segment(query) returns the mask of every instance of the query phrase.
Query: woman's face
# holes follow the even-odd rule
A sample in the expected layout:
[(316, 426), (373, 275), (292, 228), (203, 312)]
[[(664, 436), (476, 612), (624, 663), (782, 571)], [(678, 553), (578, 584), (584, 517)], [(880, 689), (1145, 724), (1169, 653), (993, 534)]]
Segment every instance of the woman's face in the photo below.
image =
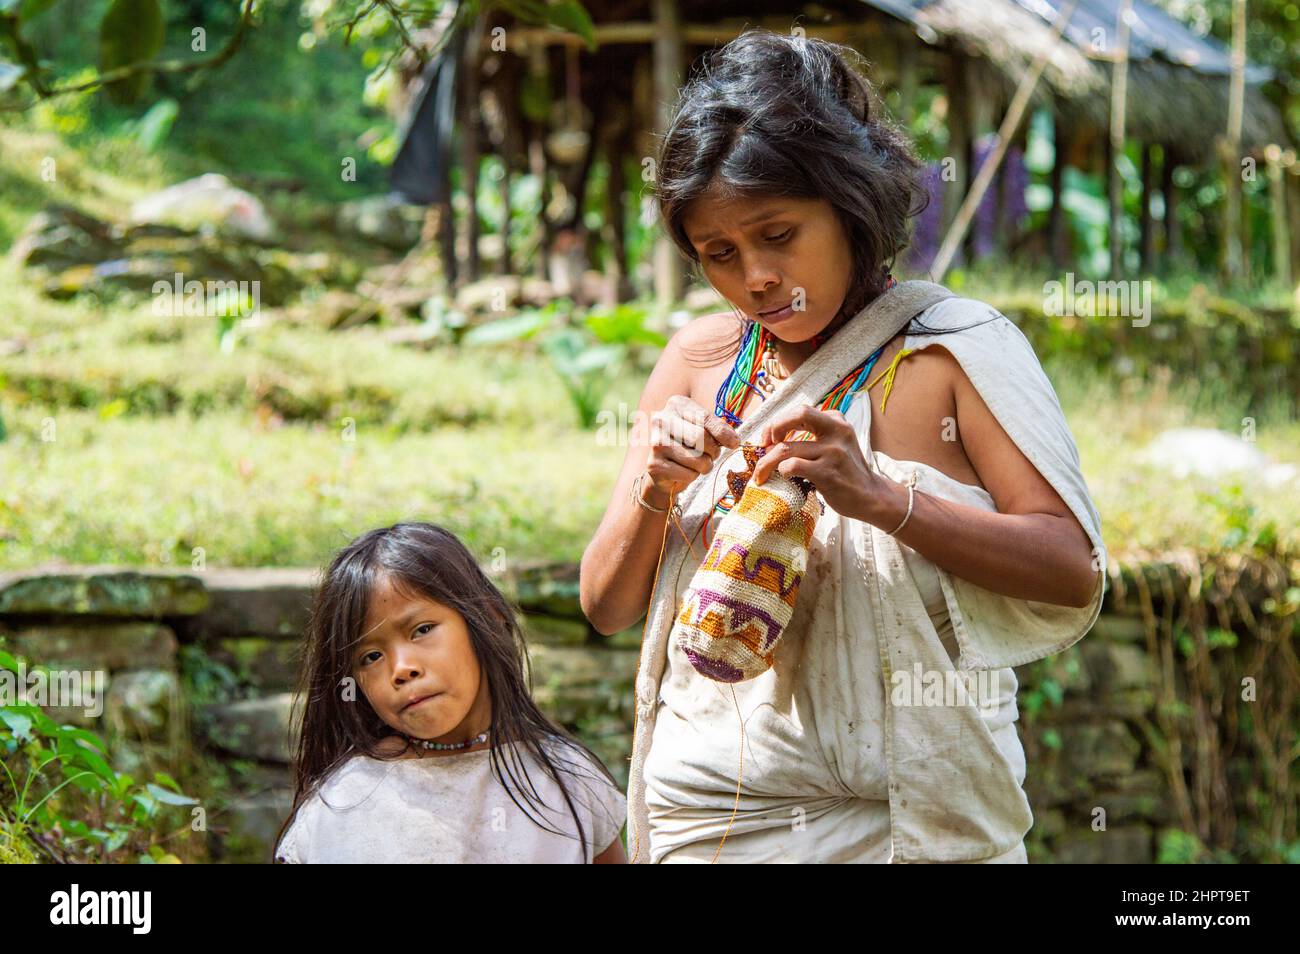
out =
[(409, 736), (446, 743), (464, 741), (487, 729), (491, 718), (490, 699), (464, 618), (453, 608), (423, 597), (411, 597), (397, 591), (387, 575), (377, 577), (368, 608), (362, 639), (353, 651), (353, 675), (373, 709), (390, 727)]
[(712, 190), (691, 203), (682, 218), (686, 234), (699, 255), (703, 271), (713, 287), (735, 307), (770, 330), (777, 338), (789, 342), (803, 342), (827, 327), (837, 315), (850, 287), (852, 261), (846, 233), (832, 205), (824, 199), (775, 197), (720, 200)]

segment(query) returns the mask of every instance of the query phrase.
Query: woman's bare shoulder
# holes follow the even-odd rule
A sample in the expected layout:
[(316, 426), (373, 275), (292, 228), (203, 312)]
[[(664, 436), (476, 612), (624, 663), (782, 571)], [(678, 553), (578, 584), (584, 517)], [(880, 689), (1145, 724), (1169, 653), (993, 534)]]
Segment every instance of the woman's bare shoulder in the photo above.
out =
[(643, 407), (658, 410), (671, 395), (681, 395), (700, 402), (717, 389), (718, 383), (731, 366), (740, 337), (741, 326), (734, 315), (727, 311), (696, 317), (674, 332), (656, 363), (643, 395)]
[(722, 311), (696, 317), (677, 330), (670, 339), (670, 345), (678, 351), (688, 353), (701, 350), (721, 350), (738, 343), (742, 327), (741, 323), (732, 312)]

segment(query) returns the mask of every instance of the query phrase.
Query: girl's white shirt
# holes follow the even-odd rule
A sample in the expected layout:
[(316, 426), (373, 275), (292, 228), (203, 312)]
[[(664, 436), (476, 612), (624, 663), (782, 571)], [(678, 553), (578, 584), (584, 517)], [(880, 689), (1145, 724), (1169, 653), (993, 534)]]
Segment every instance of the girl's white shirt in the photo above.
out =
[[(523, 750), (514, 771), (530, 794), (534, 788), (546, 807), (531, 806), (519, 791), (508, 792), (492, 773), (490, 749), (414, 759), (382, 760), (358, 754), (342, 764), (303, 805), (276, 849), (276, 861), (293, 863), (589, 863), (618, 839), (626, 814), (626, 798), (585, 752), (553, 742), (547, 752), (560, 769), (588, 841), (585, 852), (561, 790), (539, 762)], [(551, 831), (532, 820), (540, 817)]]

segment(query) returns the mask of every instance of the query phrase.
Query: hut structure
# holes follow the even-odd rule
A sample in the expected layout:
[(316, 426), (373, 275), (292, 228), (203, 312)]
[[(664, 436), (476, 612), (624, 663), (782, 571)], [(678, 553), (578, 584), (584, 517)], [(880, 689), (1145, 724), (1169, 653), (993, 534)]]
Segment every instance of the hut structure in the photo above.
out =
[[(468, 203), (459, 257), (444, 232), (444, 263), (457, 284), (479, 278), (478, 215), (473, 203), (479, 158), (489, 151), (503, 160), (502, 195), (508, 195), (513, 175), (532, 172), (543, 184), (543, 248), (530, 265), (541, 276), (557, 253), (586, 257), (598, 240), (620, 297), (628, 294), (624, 195), (640, 195), (647, 209), (651, 188), (641, 176), (683, 82), (700, 55), (753, 27), (796, 32), (851, 45), (871, 64), (871, 79), (882, 92), (894, 91), (903, 122), (927, 88), (937, 87), (945, 99), (946, 155), (953, 157), (958, 181), (945, 191), (945, 221), (950, 223), (970, 181), (974, 142), (997, 128), (1017, 88), (1041, 52), (1048, 58), (1030, 105), (1050, 110), (1055, 130), (1055, 167), (1050, 175), (1053, 203), (1042, 245), (1061, 266), (1070, 256), (1061, 197), (1065, 166), (1115, 174), (1111, 155), (1112, 79), (1117, 59), (1125, 60), (1127, 89), (1123, 135), (1140, 144), (1143, 191), (1140, 250), (1144, 269), (1154, 266), (1158, 248), (1175, 257), (1179, 251), (1175, 167), (1210, 164), (1229, 124), (1232, 56), (1226, 44), (1200, 36), (1150, 3), (1132, 0), (1126, 51), (1117, 43), (1122, 0), (1079, 0), (1059, 39), (1052, 27), (1065, 0), (821, 0), (812, 4), (775, 0), (585, 0), (596, 29), (594, 48), (575, 33), (517, 23), (497, 8), (466, 27), (468, 42), (447, 46), (458, 51), (455, 104), (462, 183)], [(1282, 116), (1262, 90), (1270, 71), (1247, 64), (1243, 70), (1244, 102), (1239, 148), (1242, 156), (1261, 158), (1268, 147), (1291, 144)], [(665, 304), (681, 297), (684, 273), (675, 250), (660, 238), (652, 265), (656, 294)], [(594, 170), (600, 165), (607, 199), (600, 235), (587, 232), (582, 213)], [(516, 271), (505, 231), (495, 262), (501, 274)], [(415, 111), (427, 95), (451, 99), (432, 82), (411, 97)], [(1163, 228), (1152, 221), (1153, 196), (1164, 196)], [(436, 121), (436, 110), (424, 109), (411, 134)], [(1296, 176), (1290, 176), (1292, 216), (1300, 205)], [(427, 174), (449, 176), (445, 162)]]

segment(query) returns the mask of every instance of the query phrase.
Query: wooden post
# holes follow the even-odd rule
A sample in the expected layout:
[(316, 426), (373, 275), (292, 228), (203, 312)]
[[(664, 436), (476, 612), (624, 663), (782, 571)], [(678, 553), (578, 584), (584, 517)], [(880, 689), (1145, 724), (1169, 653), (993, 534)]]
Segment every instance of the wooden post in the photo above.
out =
[[(941, 185), (944, 200), (943, 217), (944, 228), (951, 231), (971, 182), (971, 92), (966, 82), (969, 73), (965, 66), (965, 54), (956, 51), (947, 61), (945, 72), (945, 87), (948, 104), (947, 124), (949, 133), (947, 153), (941, 168)], [(959, 263), (966, 259), (961, 251), (955, 250), (953, 259)], [(951, 179), (942, 178), (951, 173)]]
[(898, 59), (898, 87), (900, 94), (900, 106), (899, 121), (909, 132), (915, 113), (915, 104), (918, 87), (918, 70), (917, 57), (905, 51)]
[(623, 300), (626, 283), (626, 254), (624, 237), (626, 225), (625, 208), (626, 180), (624, 162), (628, 140), (624, 133), (607, 140), (606, 159), (609, 170), (607, 181), (604, 238), (608, 258), (605, 271), (612, 288), (612, 297), (615, 302)]
[[(545, 123), (529, 122), (530, 135), (527, 148), (530, 172), (540, 184), (539, 234), (533, 261), (533, 276), (545, 280), (548, 274), (548, 258), (552, 242), (553, 229), (548, 212), (551, 199), (551, 183), (550, 170), (544, 144), (547, 129)], [(529, 71), (534, 77), (545, 79), (549, 78), (547, 49), (541, 45), (531, 45), (529, 49), (528, 65)]]
[(1234, 0), (1228, 122), (1227, 134), (1220, 143), (1220, 152), (1225, 178), (1225, 218), (1223, 225), (1222, 269), (1225, 280), (1236, 281), (1242, 276), (1242, 246), (1240, 233), (1241, 215), (1241, 172), (1240, 163), (1244, 94), (1244, 80), (1246, 25), (1246, 0)]
[[(657, 31), (654, 42), (654, 83), (656, 110), (656, 133), (660, 138), (667, 132), (673, 107), (676, 102), (684, 68), (684, 45), (680, 12), (676, 0), (653, 0), (653, 13)], [(661, 226), (656, 236), (654, 253), (656, 301), (660, 314), (665, 316), (670, 308), (683, 297), (685, 284), (682, 260), (679, 251)]]
[[(1284, 188), (1287, 193), (1287, 205), (1288, 233), (1291, 238), (1290, 263), (1290, 270), (1293, 280), (1300, 280), (1300, 162), (1294, 149), (1288, 149), (1283, 153)], [(1300, 308), (1299, 296), (1296, 303)], [(1296, 292), (1300, 297), (1300, 289)]]
[(1174, 177), (1177, 164), (1177, 153), (1171, 143), (1163, 143), (1162, 148), (1162, 184), (1161, 189), (1164, 202), (1164, 233), (1165, 237), (1164, 264), (1166, 270), (1172, 270), (1178, 266), (1182, 257), (1181, 234), (1178, 222), (1178, 195)]
[(1286, 207), (1284, 175), (1284, 154), (1281, 148), (1275, 144), (1270, 144), (1264, 151), (1268, 175), (1271, 211), (1271, 224), (1273, 267), (1274, 276), (1283, 287), (1289, 288), (1291, 283), (1290, 260), (1290, 243)]
[(511, 220), (511, 195), (512, 173), (508, 156), (502, 155), (502, 162), (503, 173), (499, 182), (500, 200), (503, 208), (502, 219), (499, 226), (499, 233), (501, 241), (501, 254), (498, 260), (497, 272), (502, 275), (508, 275), (513, 273), (512, 253), (510, 246)]
[[(990, 85), (987, 80), (985, 63), (974, 57), (962, 57), (964, 99), (968, 102), (967, 165), (967, 184), (976, 173), (976, 160), (979, 150), (979, 141), (995, 130), (994, 105)], [(975, 263), (977, 256), (975, 229), (970, 229), (965, 237), (965, 250), (968, 262)], [(993, 200), (996, 207), (999, 189), (995, 189)], [(984, 161), (992, 161), (991, 147)], [(995, 170), (995, 179), (1000, 178)]]
[(1067, 162), (1068, 140), (1068, 126), (1061, 118), (1057, 103), (1053, 101), (1053, 127), (1054, 157), (1050, 177), (1052, 199), (1048, 220), (1047, 237), (1050, 260), (1054, 268), (1059, 270), (1065, 266), (1068, 258), (1066, 224), (1066, 216), (1063, 207), (1064, 172)]
[(486, 20), (480, 17), (470, 28), (461, 65), (460, 82), (460, 124), (463, 185), (467, 204), (463, 227), (466, 246), (465, 269), (458, 277), (458, 283), (476, 281), (480, 276), (477, 194), (479, 179), (480, 150), (479, 145), (479, 104), (482, 51), (482, 36)]
[(1107, 172), (1109, 203), (1110, 278), (1118, 278), (1123, 269), (1123, 182), (1118, 167), (1125, 145), (1128, 53), (1131, 21), (1133, 17), (1131, 0), (1122, 0), (1117, 19), (1116, 57), (1112, 74), (1112, 91)]
[(1153, 150), (1150, 143), (1142, 143), (1141, 148), (1141, 206), (1139, 220), (1140, 241), (1139, 242), (1141, 270), (1144, 274), (1150, 271), (1154, 263), (1154, 230), (1151, 212), (1151, 203), (1154, 190), (1154, 171)]

